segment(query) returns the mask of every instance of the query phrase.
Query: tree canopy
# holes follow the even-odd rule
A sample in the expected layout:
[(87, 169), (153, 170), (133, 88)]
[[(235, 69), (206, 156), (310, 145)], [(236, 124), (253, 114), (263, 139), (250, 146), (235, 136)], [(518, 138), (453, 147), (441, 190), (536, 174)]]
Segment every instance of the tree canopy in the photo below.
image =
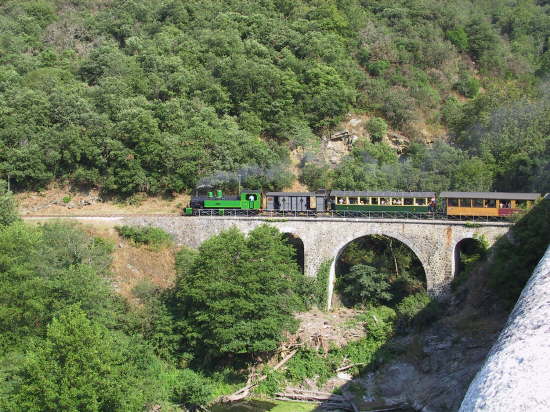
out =
[(296, 327), (292, 313), (305, 306), (298, 294), (302, 276), (294, 256), (294, 250), (276, 229), (267, 225), (261, 225), (246, 236), (235, 228), (225, 231), (203, 243), (188, 269), (180, 272), (175, 290), (181, 329), (187, 344), (197, 352), (213, 358), (226, 355), (246, 357), (275, 350), (283, 338), (283, 331)]
[[(547, 169), (546, 111), (532, 110), (526, 118), (515, 108), (536, 103), (542, 94), (539, 81), (549, 74), (550, 4), (534, 0), (507, 3), (454, 0), (443, 3), (437, 0), (261, 1), (106, 0), (102, 1), (7, 0), (0, 7), (0, 175), (10, 175), (15, 189), (33, 189), (58, 179), (77, 185), (97, 186), (104, 191), (122, 195), (138, 192), (158, 193), (189, 190), (222, 171), (231, 177), (246, 168), (247, 183), (277, 189), (289, 184), (289, 149), (299, 146), (310, 147), (351, 111), (373, 115), (414, 139), (420, 137), (422, 130), (451, 131), (452, 143), (460, 146), (475, 163), (467, 165), (468, 173), (485, 168), (493, 173), (492, 187), (515, 190), (526, 183), (535, 189), (545, 184), (540, 175)], [(486, 97), (486, 91), (512, 89), (510, 100)], [(495, 135), (513, 136), (502, 152), (494, 147)], [(521, 176), (517, 179), (509, 175), (518, 169)], [(485, 177), (475, 187), (488, 186)], [(336, 179), (336, 186), (351, 181)], [(384, 131), (380, 122), (376, 137)], [(376, 176), (378, 171), (362, 170)]]

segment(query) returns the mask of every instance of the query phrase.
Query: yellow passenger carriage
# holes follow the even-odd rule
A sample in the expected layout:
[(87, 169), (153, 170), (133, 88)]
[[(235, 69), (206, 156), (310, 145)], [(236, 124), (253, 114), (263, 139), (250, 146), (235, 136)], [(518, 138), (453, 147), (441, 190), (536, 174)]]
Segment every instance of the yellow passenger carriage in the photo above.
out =
[(496, 217), (503, 217), (511, 215), (530, 208), (541, 195), (538, 193), (516, 193), (494, 192), (441, 192), (440, 197), (443, 208), (448, 216), (473, 216)]

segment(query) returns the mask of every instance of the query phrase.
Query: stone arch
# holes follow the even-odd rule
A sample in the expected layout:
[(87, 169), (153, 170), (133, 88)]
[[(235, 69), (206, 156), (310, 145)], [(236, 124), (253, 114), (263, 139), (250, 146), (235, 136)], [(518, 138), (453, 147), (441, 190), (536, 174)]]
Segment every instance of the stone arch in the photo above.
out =
[(297, 234), (293, 232), (287, 231), (282, 231), (283, 237), (295, 248), (296, 252), (296, 258), (303, 275), (305, 272), (305, 248), (303, 239)]
[(336, 268), (337, 262), (345, 249), (349, 244), (358, 239), (374, 235), (381, 235), (392, 238), (399, 241), (408, 247), (416, 256), (419, 260), (424, 270), (426, 277), (426, 284), (428, 292), (432, 289), (433, 283), (430, 275), (429, 274), (429, 263), (427, 257), (422, 254), (416, 244), (416, 242), (398, 233), (392, 232), (379, 232), (375, 231), (371, 232), (368, 231), (358, 235), (354, 234), (338, 244), (334, 249), (333, 258), (329, 274), (329, 281), (327, 295), (327, 309), (330, 310), (332, 306), (332, 297), (334, 290), (334, 286), (336, 278)]
[(468, 245), (480, 244), (480, 240), (473, 236), (465, 236), (461, 238), (454, 243), (452, 248), (451, 265), (450, 264), (451, 270), (451, 274), (453, 278), (458, 274), (461, 268), (460, 265), (460, 257), (461, 247), (464, 247)]

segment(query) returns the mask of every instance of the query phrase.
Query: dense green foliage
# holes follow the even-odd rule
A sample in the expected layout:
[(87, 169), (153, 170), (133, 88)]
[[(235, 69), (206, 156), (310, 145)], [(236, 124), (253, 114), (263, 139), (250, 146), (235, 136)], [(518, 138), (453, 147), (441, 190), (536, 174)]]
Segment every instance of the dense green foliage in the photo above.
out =
[(12, 195), (12, 193), (6, 190), (6, 183), (0, 179), (0, 226), (8, 225), (18, 220), (18, 216), (17, 207), (15, 200)]
[(140, 313), (132, 311), (113, 290), (108, 278), (113, 245), (99, 238), (90, 237), (76, 227), (61, 222), (36, 227), (15, 222), (0, 229), (0, 354), (0, 409), (14, 411), (56, 411), (60, 410), (113, 411), (141, 410), (147, 405), (205, 404), (211, 395), (208, 385), (200, 375), (161, 360), (157, 353), (162, 356), (170, 352), (172, 324), (166, 310), (160, 305), (154, 306), (151, 298)]
[(382, 118), (374, 117), (367, 122), (366, 127), (369, 134), (373, 142), (380, 142), (386, 134), (388, 130), (388, 127), (386, 123)]
[(490, 262), (489, 276), (491, 285), (505, 303), (509, 306), (514, 305), (526, 283), (532, 274), (535, 267), (550, 243), (550, 200), (543, 200), (511, 228), (511, 236), (500, 238), (494, 247), (494, 254)]
[(385, 190), (408, 191), (433, 191), (437, 192), (446, 190), (465, 191), (487, 191), (493, 187), (493, 169), (478, 156), (471, 157), (466, 151), (439, 141), (430, 147), (420, 144), (412, 144), (407, 154), (399, 159), (393, 149), (385, 143), (361, 142), (354, 147), (351, 154), (332, 170), (324, 163), (311, 163), (305, 167), (302, 180), (310, 189), (329, 188), (336, 188), (344, 190)]
[(340, 279), (339, 288), (346, 299), (353, 302), (378, 304), (386, 302), (392, 299), (392, 295), (389, 291), (391, 286), (388, 280), (388, 274), (380, 272), (377, 268), (370, 266), (361, 264), (357, 264), (352, 267), (349, 273)]
[(52, 411), (56, 410), (79, 411), (105, 411), (140, 410), (151, 395), (148, 385), (152, 383), (143, 381), (143, 372), (138, 368), (147, 363), (146, 352), (135, 353), (136, 347), (132, 345), (121, 335), (112, 333), (102, 325), (88, 319), (85, 312), (78, 308), (69, 306), (51, 321), (47, 328), (46, 338), (30, 346), (26, 357), (18, 373), (17, 387), (12, 402), (13, 411)]
[(455, 271), (455, 275), (451, 284), (452, 290), (457, 290), (458, 287), (466, 281), (479, 262), (483, 260), (487, 256), (489, 247), (488, 244), (488, 240), (482, 235), (477, 237), (474, 233), (474, 238), (461, 241), (456, 247), (459, 253), (458, 260), (455, 264), (456, 266)]
[(118, 233), (124, 238), (132, 240), (137, 245), (147, 245), (156, 248), (168, 245), (172, 243), (172, 237), (162, 229), (154, 227), (138, 227), (125, 225), (115, 227)]
[(294, 258), (294, 249), (284, 240), (283, 235), (274, 228), (263, 224), (245, 236), (234, 227), (204, 242), (189, 266), (182, 269), (181, 261), (190, 260), (189, 252), (185, 250), (183, 256), (178, 258), (178, 278), (174, 293), (178, 326), (188, 347), (199, 356), (203, 364), (211, 359), (230, 356), (245, 358), (275, 350), (283, 338), (283, 331), (291, 329), (296, 325), (292, 313), (305, 306), (298, 294), (303, 277)]
[[(410, 0), (298, 0), (233, 1), (133, 0), (6, 0), (0, 7), (0, 175), (10, 174), (16, 188), (39, 187), (59, 178), (80, 185), (94, 185), (122, 196), (142, 191), (153, 193), (188, 190), (224, 170), (223, 180), (234, 179), (239, 170), (249, 186), (280, 187), (290, 183), (286, 168), (289, 148), (309, 145), (351, 110), (371, 113), (415, 138), (423, 123), (436, 127), (447, 126), (461, 148), (460, 162), (423, 167), (419, 170), (437, 177), (441, 167), (444, 189), (468, 187), (467, 183), (454, 182), (447, 169), (459, 167), (478, 178), (471, 188), (540, 188), (548, 183), (541, 177), (548, 171), (547, 104), (536, 82), (550, 72), (549, 30), (550, 20), (548, 2), (529, 0), (519, 2)], [(396, 165), (362, 163), (357, 160), (341, 167), (333, 181), (334, 187), (360, 186), (425, 187), (432, 181), (394, 183), (386, 169)], [(494, 147), (498, 135), (506, 136), (504, 150)], [(462, 103), (453, 96), (457, 92), (473, 100)], [(357, 174), (375, 175), (375, 180), (361, 181)], [(510, 173), (521, 170), (521, 176), (515, 179)], [(504, 99), (501, 90), (512, 90)]]
[(382, 304), (394, 305), (410, 294), (425, 291), (425, 275), (422, 265), (414, 253), (407, 246), (389, 237), (376, 235), (357, 239), (346, 246), (337, 263), (337, 278), (336, 289), (339, 293), (344, 304), (351, 306), (370, 306)]

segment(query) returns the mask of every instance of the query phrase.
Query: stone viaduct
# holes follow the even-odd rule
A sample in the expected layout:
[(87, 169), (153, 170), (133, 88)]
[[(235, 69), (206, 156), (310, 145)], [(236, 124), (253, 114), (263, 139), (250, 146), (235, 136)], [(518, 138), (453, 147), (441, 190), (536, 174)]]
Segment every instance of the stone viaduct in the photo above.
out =
[(304, 248), (304, 271), (307, 276), (316, 276), (321, 264), (328, 260), (332, 260), (328, 288), (329, 308), (331, 304), (332, 290), (335, 278), (335, 263), (347, 244), (358, 238), (370, 235), (385, 235), (404, 243), (417, 255), (425, 270), (428, 293), (435, 297), (441, 297), (445, 295), (454, 276), (456, 247), (462, 240), (484, 235), (491, 246), (501, 236), (506, 234), (511, 224), (500, 222), (471, 223), (454, 221), (340, 218), (307, 218), (293, 217), (281, 219), (258, 217), (187, 217), (165, 216), (129, 216), (117, 218), (116, 224), (159, 227), (172, 234), (177, 244), (194, 248), (198, 248), (203, 241), (220, 232), (233, 226), (247, 233), (259, 225), (267, 223), (302, 240)]

